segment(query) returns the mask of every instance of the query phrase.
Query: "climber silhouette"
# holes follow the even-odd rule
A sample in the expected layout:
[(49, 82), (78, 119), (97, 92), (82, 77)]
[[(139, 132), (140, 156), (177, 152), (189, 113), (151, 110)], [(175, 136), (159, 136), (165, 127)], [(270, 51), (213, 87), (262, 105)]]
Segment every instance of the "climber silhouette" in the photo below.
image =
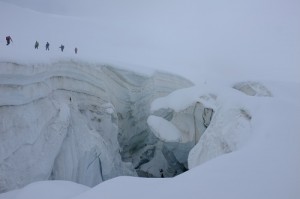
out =
[(46, 44), (46, 50), (50, 51), (49, 50), (49, 47), (50, 45), (48, 41)]

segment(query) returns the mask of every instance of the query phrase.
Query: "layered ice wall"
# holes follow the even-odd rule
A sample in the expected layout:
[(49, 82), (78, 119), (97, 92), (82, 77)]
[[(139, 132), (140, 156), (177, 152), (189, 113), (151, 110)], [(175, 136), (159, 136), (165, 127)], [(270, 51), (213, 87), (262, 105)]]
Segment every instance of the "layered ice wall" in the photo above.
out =
[[(189, 81), (174, 75), (157, 72), (151, 75), (142, 75), (129, 71), (101, 65), (94, 65), (69, 61), (62, 61), (50, 64), (25, 65), (14, 63), (0, 63), (1, 70), (0, 75), (0, 192), (2, 192), (21, 187), (31, 182), (50, 179), (69, 180), (91, 186), (116, 176), (123, 175), (158, 176), (161, 165), (157, 163), (162, 159), (168, 159), (164, 155), (168, 154), (168, 150), (161, 154), (157, 155), (160, 144), (159, 140), (151, 133), (147, 124), (147, 119), (150, 113), (150, 104), (155, 98), (164, 96), (177, 89), (187, 87), (192, 85)], [(150, 162), (154, 171), (149, 171), (143, 165)], [(161, 158), (153, 158), (161, 155)]]

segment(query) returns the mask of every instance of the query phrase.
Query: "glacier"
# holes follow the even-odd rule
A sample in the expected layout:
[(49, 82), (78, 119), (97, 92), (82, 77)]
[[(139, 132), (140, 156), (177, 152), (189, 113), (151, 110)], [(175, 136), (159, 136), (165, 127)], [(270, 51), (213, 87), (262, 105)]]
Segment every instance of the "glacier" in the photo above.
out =
[[(48, 180), (64, 180), (76, 182), (91, 187), (109, 179), (119, 176), (162, 177), (172, 177), (182, 173), (220, 155), (237, 150), (246, 143), (251, 133), (251, 113), (238, 103), (226, 103), (226, 96), (221, 96), (219, 87), (214, 88), (210, 86), (194, 86), (190, 81), (177, 75), (161, 72), (144, 74), (107, 65), (94, 64), (72, 60), (62, 60), (46, 64), (23, 64), (8, 62), (1, 62), (0, 87), (0, 192), (4, 192), (22, 187), (35, 181)], [(224, 91), (235, 97), (236, 101), (248, 101), (241, 98), (248, 96), (267, 97), (272, 96), (270, 91), (260, 83), (254, 82), (241, 82)]]
[(44, 64), (23, 64), (8, 62), (1, 62), (0, 85), (0, 193), (22, 187), (32, 182), (43, 180), (65, 180), (72, 181), (89, 186), (93, 186), (103, 181), (122, 175), (156, 177), (160, 177), (159, 169), (167, 167), (172, 171), (165, 176), (177, 175), (173, 171), (183, 172), (186, 168), (182, 164), (170, 165), (177, 159), (172, 156), (171, 149), (164, 147), (161, 141), (152, 133), (147, 124), (147, 119), (150, 114), (150, 104), (156, 98), (165, 96), (175, 90), (192, 86), (191, 82), (178, 76), (161, 72), (156, 72), (152, 74), (142, 74), (106, 65), (91, 64), (72, 60), (67, 60)]
[[(202, 2), (194, 0), (186, 2), (174, 0), (171, 5), (169, 1), (107, 1), (89, 0), (85, 1), (45, 0), (0, 0), (0, 19), (2, 27), (0, 47), (0, 199), (69, 198), (173, 198), (250, 198), (265, 199), (300, 198), (300, 130), (300, 86), (299, 82), (300, 44), (299, 1), (276, 1), (266, 0), (226, 2)], [(182, 77), (153, 70), (171, 71), (193, 82), (195, 86)], [(11, 35), (14, 42), (6, 47), (4, 38)], [(36, 39), (42, 45), (38, 51), (33, 48)], [(50, 51), (45, 51), (45, 43), (50, 41)], [(62, 44), (66, 46), (63, 53), (57, 48)], [(145, 67), (151, 68), (151, 73), (143, 73)], [(74, 55), (75, 46), (80, 50)]]
[(101, 64), (94, 64), (70, 59), (44, 64), (22, 64), (10, 62), (1, 62), (0, 87), (0, 193), (18, 189), (34, 182), (46, 180), (59, 180), (72, 181), (86, 186), (93, 187), (102, 182), (120, 176), (133, 176), (157, 178), (162, 177), (173, 177), (222, 155), (241, 150), (248, 142), (253, 135), (253, 108), (250, 102), (265, 98), (273, 98), (273, 93), (261, 83), (253, 81), (235, 83), (229, 87), (211, 84), (206, 84), (194, 86), (191, 82), (184, 78), (173, 74), (161, 72), (143, 73)]

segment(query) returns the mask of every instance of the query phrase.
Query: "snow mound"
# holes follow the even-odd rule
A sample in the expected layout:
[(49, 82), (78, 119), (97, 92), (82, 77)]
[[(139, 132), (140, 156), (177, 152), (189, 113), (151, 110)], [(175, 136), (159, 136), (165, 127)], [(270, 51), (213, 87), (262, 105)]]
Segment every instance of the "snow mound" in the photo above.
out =
[(271, 93), (265, 86), (258, 82), (253, 82), (249, 81), (251, 82), (241, 82), (234, 85), (233, 88), (242, 92), (247, 95), (252, 96), (260, 96), (271, 97), (272, 95)]
[(42, 181), (38, 182), (32, 183), (19, 190), (16, 190), (3, 194), (0, 195), (0, 199), (42, 199), (66, 199), (71, 198), (86, 191), (90, 189), (89, 187), (71, 182), (65, 181)]

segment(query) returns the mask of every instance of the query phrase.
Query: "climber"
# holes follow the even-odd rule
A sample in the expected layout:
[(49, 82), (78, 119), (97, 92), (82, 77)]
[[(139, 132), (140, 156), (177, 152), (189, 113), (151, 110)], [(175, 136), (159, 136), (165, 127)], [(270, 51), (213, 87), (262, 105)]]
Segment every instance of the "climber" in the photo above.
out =
[(6, 38), (7, 44), (5, 45), (9, 45), (11, 41), (12, 42), (13, 42), (12, 38), (10, 37), (12, 36), (7, 36)]
[(46, 44), (46, 50), (50, 51), (49, 50), (49, 47), (50, 45), (48, 41)]
[(39, 45), (39, 42), (37, 40), (35, 43), (35, 49), (38, 49)]
[(75, 53), (76, 55), (78, 50), (77, 47), (75, 47)]
[(62, 45), (58, 48), (60, 48), (63, 53), (64, 47), (64, 45)]
[(163, 169), (160, 169), (161, 178), (164, 178)]

